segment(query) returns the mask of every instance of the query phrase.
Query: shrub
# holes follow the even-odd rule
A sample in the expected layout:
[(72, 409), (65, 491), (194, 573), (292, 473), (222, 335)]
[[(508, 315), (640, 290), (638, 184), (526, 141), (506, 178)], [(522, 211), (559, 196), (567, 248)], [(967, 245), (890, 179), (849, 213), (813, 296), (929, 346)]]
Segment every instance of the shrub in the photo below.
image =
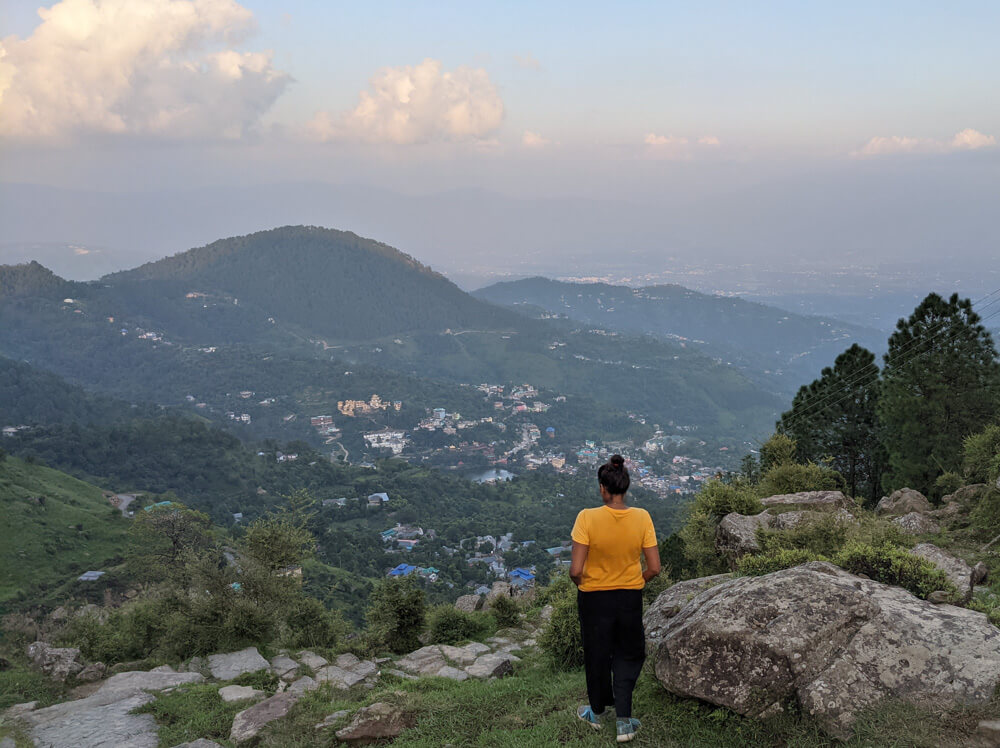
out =
[(785, 434), (776, 432), (760, 447), (760, 469), (764, 475), (780, 466), (794, 463), (797, 449), (796, 441)]
[(846, 543), (850, 534), (856, 529), (846, 522), (840, 521), (832, 512), (819, 517), (810, 518), (787, 530), (772, 530), (759, 529), (756, 534), (763, 553), (782, 550), (805, 550), (817, 555), (832, 556)]
[(753, 488), (741, 481), (730, 483), (724, 483), (718, 480), (708, 480), (696, 494), (692, 507), (692, 513), (703, 512), (719, 520), (728, 513), (736, 512), (742, 514), (756, 514), (763, 511), (763, 507)]
[(459, 642), (480, 637), (486, 633), (488, 626), (484, 615), (460, 610), (451, 605), (444, 604), (434, 608), (428, 617), (428, 626), (431, 644), (455, 644)]
[(994, 483), (1000, 476), (1000, 424), (994, 424), (987, 427), (981, 432), (966, 437), (963, 444), (963, 472), (968, 480), (975, 483)]
[(374, 586), (369, 599), (369, 605), (366, 615), (370, 634), (374, 640), (395, 652), (401, 654), (417, 649), (420, 643), (418, 638), (424, 627), (425, 611), (424, 594), (409, 577), (400, 579), (381, 579)]
[(758, 555), (749, 555), (744, 557), (738, 562), (736, 573), (743, 576), (760, 576), (813, 561), (824, 561), (829, 560), (824, 556), (805, 549), (779, 549)]
[(327, 610), (320, 601), (310, 597), (301, 596), (286, 616), (287, 634), (284, 638), (290, 648), (334, 648), (347, 632), (347, 625), (338, 612)]
[(969, 609), (986, 614), (991, 624), (1000, 627), (1000, 599), (992, 592), (984, 594), (976, 594), (967, 606)]
[(499, 628), (510, 627), (516, 627), (520, 622), (520, 607), (513, 599), (507, 596), (500, 596), (492, 600), (491, 605), (491, 612)]
[(557, 597), (552, 600), (553, 612), (550, 620), (539, 639), (539, 645), (552, 665), (559, 669), (571, 669), (583, 665), (583, 651), (575, 591), (564, 586), (560, 590)]
[(959, 598), (959, 592), (947, 578), (944, 572), (930, 562), (912, 554), (904, 549), (888, 544), (875, 546), (853, 541), (845, 546), (834, 558), (834, 563), (855, 574), (863, 574), (874, 580), (887, 584), (902, 587), (918, 597), (926, 599), (931, 592), (941, 590), (951, 593), (954, 599)]
[(60, 685), (36, 670), (15, 666), (8, 670), (0, 670), (0, 712), (13, 705), (30, 701), (39, 701), (41, 706), (45, 706), (58, 700), (62, 694)]
[(762, 496), (768, 496), (806, 491), (833, 490), (843, 490), (844, 484), (842, 476), (836, 471), (828, 467), (813, 463), (803, 464), (786, 463), (775, 467), (766, 473), (758, 488)]
[(942, 497), (955, 492), (965, 484), (962, 476), (955, 472), (948, 471), (942, 474), (935, 481), (932, 496), (936, 501), (940, 501)]
[(696, 576), (701, 576), (721, 573), (727, 570), (726, 562), (715, 552), (715, 534), (718, 523), (725, 515), (734, 512), (742, 514), (756, 514), (764, 510), (752, 487), (741, 481), (726, 483), (714, 479), (706, 482), (696, 495), (690, 507), (685, 525), (677, 534), (683, 544), (683, 554), (688, 562), (685, 567)]
[(991, 487), (983, 493), (973, 509), (970, 516), (972, 526), (982, 531), (985, 536), (991, 537), (1000, 532), (1000, 490), (995, 487)]

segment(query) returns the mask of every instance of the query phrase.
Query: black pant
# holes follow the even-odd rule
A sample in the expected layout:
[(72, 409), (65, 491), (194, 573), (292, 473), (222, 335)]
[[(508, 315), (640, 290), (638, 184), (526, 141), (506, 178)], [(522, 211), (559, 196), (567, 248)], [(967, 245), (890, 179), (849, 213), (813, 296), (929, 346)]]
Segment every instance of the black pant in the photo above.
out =
[(578, 591), (578, 608), (584, 653), (587, 689), (590, 706), (596, 714), (602, 713), (607, 706), (615, 706), (617, 718), (631, 718), (632, 694), (645, 658), (645, 640), (642, 619), (642, 594), (640, 590), (617, 589), (591, 592)]

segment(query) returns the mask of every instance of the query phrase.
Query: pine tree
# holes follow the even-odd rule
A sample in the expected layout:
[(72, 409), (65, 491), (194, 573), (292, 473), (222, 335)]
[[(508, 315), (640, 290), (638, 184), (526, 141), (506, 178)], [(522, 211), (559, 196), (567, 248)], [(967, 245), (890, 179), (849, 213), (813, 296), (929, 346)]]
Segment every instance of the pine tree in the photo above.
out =
[(863, 496), (870, 502), (877, 500), (885, 459), (881, 443), (876, 409), (879, 390), (879, 373), (873, 353), (856, 344), (838, 356), (833, 367), (824, 368), (819, 379), (801, 388), (794, 398), (791, 410), (783, 414), (778, 429), (796, 440), (798, 460), (818, 462), (829, 460), (832, 467), (844, 476), (848, 490), (852, 496)]
[(935, 480), (943, 472), (960, 470), (963, 439), (980, 430), (997, 414), (1000, 401), (1000, 367), (992, 339), (968, 299), (960, 299), (956, 293), (947, 301), (933, 292), (925, 298), (908, 319), (900, 321), (889, 341), (878, 408), (888, 459), (888, 470), (883, 479), (883, 487), (886, 491), (906, 486), (932, 494)]

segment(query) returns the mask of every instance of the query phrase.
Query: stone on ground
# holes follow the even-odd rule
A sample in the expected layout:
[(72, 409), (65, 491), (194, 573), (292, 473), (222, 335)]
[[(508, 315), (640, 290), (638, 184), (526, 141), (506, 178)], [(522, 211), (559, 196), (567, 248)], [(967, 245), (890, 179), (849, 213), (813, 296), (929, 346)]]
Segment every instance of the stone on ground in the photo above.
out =
[(335, 733), (339, 740), (357, 745), (372, 743), (396, 738), (406, 729), (413, 726), (415, 722), (412, 715), (405, 712), (400, 708), (384, 702), (377, 702), (359, 710), (354, 716), (350, 724)]
[(213, 677), (219, 680), (230, 680), (244, 674), (269, 669), (270, 665), (267, 660), (260, 655), (256, 647), (250, 647), (236, 652), (210, 655), (208, 659), (208, 667)]
[(678, 582), (660, 594), (649, 606), (644, 616), (644, 625), (648, 651), (652, 652), (662, 639), (668, 621), (697, 596), (703, 592), (733, 578), (733, 574), (721, 574)]
[(945, 573), (948, 580), (952, 582), (959, 591), (962, 601), (965, 602), (971, 599), (974, 582), (973, 570), (966, 562), (950, 553), (930, 543), (920, 543), (909, 552), (931, 562)]
[(221, 699), (226, 703), (250, 699), (259, 700), (265, 696), (265, 692), (248, 686), (231, 685), (220, 688), (218, 692)]
[(907, 514), (911, 512), (925, 513), (932, 511), (932, 506), (926, 497), (918, 491), (908, 488), (900, 488), (887, 497), (883, 497), (876, 506), (876, 513), (880, 515), (894, 516)]
[(438, 645), (428, 645), (412, 652), (397, 661), (398, 668), (416, 675), (424, 676), (433, 675), (442, 667), (448, 664)]
[(105, 675), (107, 671), (106, 665), (100, 662), (96, 662), (86, 666), (76, 676), (77, 681), (87, 683), (101, 680)]
[(1000, 746), (1000, 720), (985, 720), (979, 722), (976, 731), (976, 737), (982, 741), (980, 745), (989, 746)]
[(479, 595), (472, 594), (460, 596), (455, 603), (455, 608), (462, 611), (469, 612), (474, 612), (480, 610), (483, 606), (483, 598)]
[(464, 671), (449, 665), (444, 665), (436, 674), (437, 677), (443, 677), (458, 681), (463, 681), (469, 678), (469, 675)]
[(96, 693), (105, 695), (126, 694), (142, 691), (157, 691), (191, 683), (198, 683), (204, 681), (204, 677), (197, 673), (173, 673), (133, 671), (119, 673), (104, 681)]
[(280, 678), (287, 681), (295, 680), (301, 665), (286, 655), (278, 655), (270, 660), (270, 667), (272, 672)]
[(848, 737), (858, 712), (887, 698), (946, 708), (957, 704), (988, 704), (1000, 679), (1000, 632), (980, 613), (949, 605), (932, 605), (901, 589), (862, 579), (828, 563), (814, 562), (762, 576), (733, 578), (700, 593), (666, 621), (659, 620), (672, 606), (653, 607), (646, 615), (647, 626), (661, 635), (653, 657), (656, 677), (673, 694), (701, 699), (755, 717), (794, 701), (836, 737)]
[(319, 687), (319, 683), (311, 677), (307, 676), (303, 676), (290, 685), (287, 692), (299, 694), (314, 690)]
[(482, 655), (471, 665), (465, 667), (465, 671), (469, 676), (483, 679), (506, 676), (513, 672), (513, 662), (520, 660), (516, 656), (508, 653), (493, 653)]
[(852, 500), (839, 491), (810, 491), (787, 494), (781, 494), (762, 499), (761, 504), (766, 508), (784, 509), (792, 507), (820, 511), (835, 511), (839, 509), (852, 509), (856, 506)]
[(760, 548), (756, 535), (757, 528), (769, 528), (774, 520), (774, 516), (765, 511), (755, 515), (746, 515), (735, 513), (728, 514), (724, 517), (716, 528), (715, 542), (715, 549), (728, 560), (734, 562), (746, 554), (759, 552)]
[(325, 658), (308, 650), (303, 650), (298, 653), (297, 656), (300, 662), (315, 671), (329, 664)]
[(315, 679), (321, 683), (326, 682), (331, 683), (334, 687), (345, 690), (364, 680), (364, 676), (358, 674), (352, 671), (333, 665), (329, 665), (318, 670), (315, 675)]
[(298, 695), (290, 692), (277, 694), (239, 713), (235, 716), (229, 739), (236, 743), (244, 742), (254, 737), (268, 724), (287, 715), (297, 701)]
[(53, 647), (45, 642), (37, 641), (28, 645), (27, 654), (33, 665), (52, 678), (58, 681), (63, 682), (80, 672), (84, 668), (79, 648), (61, 648)]
[(472, 664), (476, 659), (480, 652), (475, 652), (464, 647), (458, 647), (450, 645), (440, 645), (440, 651), (447, 659), (460, 665), (465, 665)]
[(901, 529), (904, 533), (912, 535), (920, 535), (938, 532), (941, 529), (939, 523), (925, 514), (914, 511), (894, 518), (892, 522)]
[(333, 713), (325, 717), (323, 721), (315, 725), (315, 730), (324, 729), (330, 727), (341, 719), (349, 715), (351, 713), (346, 710), (342, 710)]

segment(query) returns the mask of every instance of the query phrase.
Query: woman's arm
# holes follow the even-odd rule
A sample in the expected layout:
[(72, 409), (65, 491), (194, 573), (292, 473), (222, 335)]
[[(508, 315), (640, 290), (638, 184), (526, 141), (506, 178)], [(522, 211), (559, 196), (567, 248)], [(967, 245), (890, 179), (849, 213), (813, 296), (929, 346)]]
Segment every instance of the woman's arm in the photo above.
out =
[(582, 576), (585, 564), (589, 551), (589, 545), (587, 545), (573, 541), (572, 545), (571, 562), (569, 575), (574, 584), (579, 587), (582, 582)]
[(657, 545), (647, 548), (643, 548), (646, 568), (643, 573), (643, 578), (646, 583), (661, 573), (661, 566), (659, 554)]

